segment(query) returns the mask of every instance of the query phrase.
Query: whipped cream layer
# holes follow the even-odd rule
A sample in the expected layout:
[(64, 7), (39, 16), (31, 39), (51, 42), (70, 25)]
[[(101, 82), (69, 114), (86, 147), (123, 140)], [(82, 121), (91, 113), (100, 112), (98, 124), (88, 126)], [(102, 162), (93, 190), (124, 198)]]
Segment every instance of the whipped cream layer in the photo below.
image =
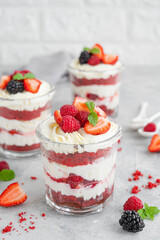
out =
[[(43, 123), (43, 127), (41, 131), (42, 134), (47, 138), (53, 142), (49, 142), (45, 143), (45, 145), (46, 149), (54, 151), (57, 153), (65, 153), (65, 154), (78, 152), (81, 153), (85, 151), (90, 152), (95, 152), (99, 149), (103, 149), (113, 145), (111, 144), (113, 144), (112, 140), (108, 141), (109, 142), (105, 141), (105, 140), (109, 139), (117, 133), (118, 129), (118, 125), (113, 122), (111, 122), (111, 126), (108, 132), (100, 135), (94, 135), (88, 134), (84, 131), (83, 127), (77, 131), (70, 133), (64, 133), (61, 129), (59, 125), (55, 122), (54, 117), (52, 117)], [(97, 143), (101, 142), (101, 144), (94, 145), (94, 146), (89, 144), (93, 143)], [(74, 144), (78, 144), (75, 147)]]
[[(36, 93), (32, 93), (27, 91), (23, 91), (22, 93), (13, 94), (9, 94), (6, 89), (0, 89), (0, 96), (1, 100), (0, 101), (0, 107), (5, 107), (12, 110), (16, 110), (21, 111), (25, 110), (32, 111), (45, 106), (48, 101), (50, 101), (54, 93), (54, 92), (51, 93), (47, 95), (51, 90), (51, 86), (46, 82), (45, 81), (41, 81), (42, 83), (40, 86), (39, 91)], [(14, 101), (9, 101), (12, 100)]]
[(122, 68), (122, 63), (119, 61), (117, 61), (114, 65), (101, 63), (97, 65), (93, 66), (88, 64), (80, 64), (78, 59), (74, 59), (76, 60), (73, 60), (69, 67), (69, 71), (78, 78), (97, 79), (104, 78), (109, 78), (110, 76), (114, 76), (120, 72)]

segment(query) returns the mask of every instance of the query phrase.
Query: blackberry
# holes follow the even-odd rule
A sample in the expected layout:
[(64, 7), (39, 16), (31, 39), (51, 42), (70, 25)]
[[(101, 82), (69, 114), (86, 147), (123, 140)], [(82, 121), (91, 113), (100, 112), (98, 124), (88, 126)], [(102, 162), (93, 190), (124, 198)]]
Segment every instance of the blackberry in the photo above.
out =
[(140, 216), (136, 211), (132, 211), (126, 210), (128, 211), (124, 211), (122, 215), (120, 221), (119, 219), (119, 224), (122, 226), (123, 230), (124, 230), (131, 232), (135, 232), (133, 233), (137, 232), (142, 231), (145, 226), (145, 225), (142, 218)]
[(24, 84), (23, 81), (16, 80), (12, 80), (7, 84), (7, 88), (6, 86), (8, 92), (11, 94), (15, 94), (19, 92), (23, 92), (24, 88)]
[(79, 60), (80, 64), (84, 64), (87, 63), (91, 56), (91, 53), (90, 53), (86, 51), (82, 51), (80, 55)]

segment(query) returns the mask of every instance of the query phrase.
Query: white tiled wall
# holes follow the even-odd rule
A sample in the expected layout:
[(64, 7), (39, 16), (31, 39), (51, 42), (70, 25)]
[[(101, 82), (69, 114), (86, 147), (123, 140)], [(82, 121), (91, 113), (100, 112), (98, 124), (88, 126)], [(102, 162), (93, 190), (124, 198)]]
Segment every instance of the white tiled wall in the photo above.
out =
[(80, 51), (83, 46), (91, 46), (96, 42), (103, 44), (107, 53), (112, 53), (119, 54), (123, 62), (127, 65), (160, 65), (160, 0), (0, 0), (0, 64), (24, 64), (28, 62), (32, 56), (50, 54), (59, 50), (66, 50), (76, 54)]

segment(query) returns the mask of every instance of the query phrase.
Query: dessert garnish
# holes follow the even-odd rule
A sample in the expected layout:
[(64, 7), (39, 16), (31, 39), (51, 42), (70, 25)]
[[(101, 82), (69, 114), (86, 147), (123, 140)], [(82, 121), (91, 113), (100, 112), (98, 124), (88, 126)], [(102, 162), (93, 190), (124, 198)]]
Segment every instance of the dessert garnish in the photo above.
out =
[(149, 207), (145, 202), (144, 204), (144, 208), (140, 209), (137, 211), (139, 215), (140, 215), (142, 219), (154, 220), (154, 215), (158, 214), (159, 212), (160, 214), (160, 210), (155, 206), (151, 206)]
[(96, 107), (94, 102), (92, 101), (88, 101), (85, 99), (80, 97), (76, 97), (74, 100), (73, 105), (64, 105), (59, 109), (61, 110), (56, 110), (54, 113), (54, 118), (57, 123), (65, 133), (70, 133), (76, 131), (80, 130), (79, 129), (84, 127), (84, 131), (89, 134), (95, 135), (99, 135), (105, 133), (109, 130), (111, 125), (110, 122), (108, 122), (106, 118), (106, 114), (98, 107)]
[(123, 230), (135, 233), (138, 232), (142, 231), (145, 226), (143, 219), (141, 217), (138, 212), (134, 211), (135, 210), (131, 211), (127, 210), (128, 211), (124, 211), (122, 215), (120, 221), (119, 219), (119, 224), (122, 226)]
[(5, 161), (0, 161), (0, 171), (4, 169), (10, 169), (8, 163)]
[(105, 54), (103, 48), (100, 44), (95, 44), (92, 48), (84, 47), (84, 48), (80, 55), (79, 59), (79, 63), (82, 64), (96, 65), (101, 64), (99, 63), (109, 64), (113, 65), (114, 64), (118, 61), (118, 57), (117, 55)]
[(15, 182), (15, 183), (10, 184), (3, 192), (0, 196), (0, 206), (7, 207), (9, 207), (21, 204), (26, 201), (27, 197), (27, 196), (23, 190), (18, 183), (19, 182)]
[(139, 188), (139, 187), (135, 185), (132, 189), (131, 192), (131, 193), (136, 194), (142, 190), (140, 189)]
[(3, 161), (1, 161), (0, 164), (0, 181), (9, 181), (15, 178), (15, 174), (14, 171), (9, 169), (9, 166), (7, 162)]
[(148, 146), (148, 150), (151, 152), (160, 152), (160, 135), (156, 134), (152, 137), (150, 145)]
[(11, 94), (22, 93), (24, 90), (33, 93), (37, 93), (40, 87), (41, 83), (42, 82), (35, 78), (34, 74), (27, 70), (22, 70), (24, 71), (16, 71), (11, 75), (6, 76), (2, 76), (0, 83), (0, 89), (5, 89)]
[(149, 123), (142, 129), (146, 132), (155, 132), (156, 130), (156, 125), (153, 123)]
[(138, 210), (143, 208), (143, 204), (141, 200), (135, 196), (131, 196), (125, 203), (123, 206), (124, 211), (131, 210), (129, 211), (135, 210), (133, 211), (138, 211)]

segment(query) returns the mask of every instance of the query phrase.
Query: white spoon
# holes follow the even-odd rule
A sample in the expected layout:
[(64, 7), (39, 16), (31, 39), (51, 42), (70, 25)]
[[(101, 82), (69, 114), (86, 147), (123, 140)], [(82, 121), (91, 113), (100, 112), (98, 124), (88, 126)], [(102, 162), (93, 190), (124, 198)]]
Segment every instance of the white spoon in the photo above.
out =
[(145, 123), (148, 119), (148, 117), (146, 115), (146, 111), (148, 106), (148, 102), (143, 102), (141, 105), (140, 111), (139, 112), (137, 116), (133, 119), (132, 120), (129, 126), (133, 129), (137, 129), (143, 126), (144, 125), (144, 121)]

